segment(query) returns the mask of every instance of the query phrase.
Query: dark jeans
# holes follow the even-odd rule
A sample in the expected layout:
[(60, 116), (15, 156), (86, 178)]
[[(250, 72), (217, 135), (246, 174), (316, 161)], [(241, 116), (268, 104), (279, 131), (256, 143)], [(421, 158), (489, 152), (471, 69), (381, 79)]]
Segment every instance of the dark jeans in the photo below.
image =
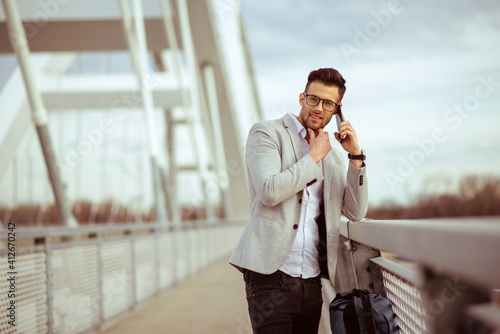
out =
[(292, 277), (286, 274), (276, 273), (269, 275), (260, 274), (246, 269), (244, 273), (244, 278), (246, 285), (246, 292), (249, 311), (251, 322), (254, 333), (263, 334), (313, 334), (318, 332), (319, 323), (321, 315), (322, 304), (321, 281), (319, 276), (314, 278), (305, 279)]

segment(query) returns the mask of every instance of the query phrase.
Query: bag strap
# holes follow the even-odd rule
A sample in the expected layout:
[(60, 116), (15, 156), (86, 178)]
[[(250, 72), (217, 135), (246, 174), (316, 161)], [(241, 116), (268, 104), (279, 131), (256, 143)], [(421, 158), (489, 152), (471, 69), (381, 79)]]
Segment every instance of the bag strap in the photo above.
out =
[(371, 305), (370, 300), (368, 295), (362, 295), (361, 298), (363, 309), (361, 313), (361, 316), (363, 328), (363, 334), (376, 334), (376, 326), (373, 314), (373, 310)]
[(347, 304), (344, 309), (343, 314), (343, 320), (346, 333), (353, 334), (360, 334), (360, 329), (359, 324), (357, 319), (357, 315), (355, 309), (354, 301), (352, 300), (351, 302), (347, 303)]

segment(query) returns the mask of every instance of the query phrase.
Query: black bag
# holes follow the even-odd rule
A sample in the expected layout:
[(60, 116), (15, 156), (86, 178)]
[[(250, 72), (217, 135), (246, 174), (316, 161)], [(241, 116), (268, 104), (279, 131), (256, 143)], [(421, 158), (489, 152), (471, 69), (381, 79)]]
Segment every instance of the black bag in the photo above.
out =
[(333, 334), (387, 334), (399, 333), (396, 317), (392, 309), (392, 306), (389, 300), (378, 294), (374, 293), (370, 293), (366, 290), (353, 289), (353, 291), (338, 293), (330, 305), (330, 319), (331, 329)]

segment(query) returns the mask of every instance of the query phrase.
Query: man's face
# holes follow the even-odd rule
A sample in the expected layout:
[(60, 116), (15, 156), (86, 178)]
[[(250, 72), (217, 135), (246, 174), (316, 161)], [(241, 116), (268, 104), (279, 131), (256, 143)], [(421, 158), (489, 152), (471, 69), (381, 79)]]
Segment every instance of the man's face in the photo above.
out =
[[(298, 120), (306, 129), (310, 128), (315, 131), (325, 127), (330, 121), (332, 117), (338, 109), (337, 108), (332, 112), (324, 110), (322, 105), (324, 101), (321, 101), (317, 106), (311, 106), (306, 103), (306, 97), (302, 92), (299, 97), (299, 102), (302, 108), (299, 114)], [(316, 96), (323, 100), (330, 100), (336, 103), (340, 103), (339, 89), (335, 86), (327, 86), (317, 80), (313, 82), (311, 82), (305, 93)]]

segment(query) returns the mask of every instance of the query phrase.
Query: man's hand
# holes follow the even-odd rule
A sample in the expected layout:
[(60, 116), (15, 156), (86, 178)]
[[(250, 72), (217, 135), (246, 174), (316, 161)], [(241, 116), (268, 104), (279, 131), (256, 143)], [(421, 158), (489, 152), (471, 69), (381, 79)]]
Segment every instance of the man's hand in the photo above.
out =
[(331, 149), (331, 144), (329, 138), (328, 133), (323, 131), (323, 129), (319, 129), (316, 135), (312, 129), (308, 128), (309, 142), (309, 146), (310, 150), (308, 154), (312, 157), (315, 162), (317, 163), (326, 156)]
[[(340, 142), (340, 138), (343, 137), (341, 145), (343, 149), (352, 155), (357, 155), (361, 154), (361, 149), (358, 142), (355, 130), (354, 129), (349, 121), (343, 121), (340, 125), (339, 130), (340, 134), (337, 132), (334, 133), (336, 139)], [(354, 166), (360, 168), (363, 164), (363, 160), (351, 160)]]

